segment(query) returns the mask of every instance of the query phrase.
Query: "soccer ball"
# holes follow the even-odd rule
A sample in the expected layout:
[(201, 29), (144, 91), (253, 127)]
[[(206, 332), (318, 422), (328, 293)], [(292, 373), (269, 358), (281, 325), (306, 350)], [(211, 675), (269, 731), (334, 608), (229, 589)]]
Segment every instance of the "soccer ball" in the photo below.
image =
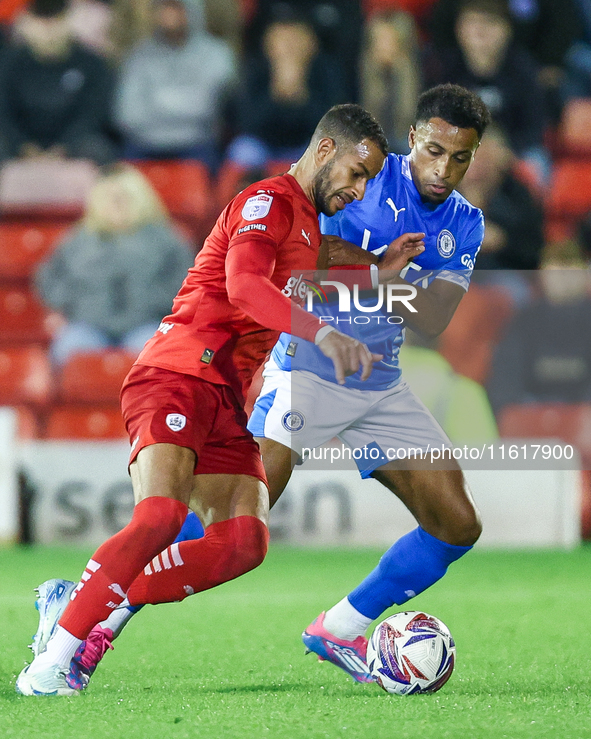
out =
[(436, 617), (420, 612), (413, 611), (398, 613), (387, 618), (376, 627), (368, 643), (367, 662), (370, 672), (375, 678), (377, 682), (386, 692), (399, 695), (436, 692), (447, 682), (454, 668), (456, 650), (454, 641), (448, 628)]

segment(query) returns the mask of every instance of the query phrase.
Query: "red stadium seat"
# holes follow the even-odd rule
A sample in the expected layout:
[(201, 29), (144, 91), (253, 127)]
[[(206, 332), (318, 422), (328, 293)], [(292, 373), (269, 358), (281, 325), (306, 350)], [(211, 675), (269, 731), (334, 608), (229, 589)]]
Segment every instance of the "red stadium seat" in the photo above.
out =
[(20, 280), (30, 278), (38, 264), (48, 256), (68, 227), (64, 224), (58, 224), (30, 222), (1, 222), (0, 227), (0, 280)]
[(435, 4), (436, 0), (363, 0), (362, 7), (367, 18), (377, 12), (386, 12), (405, 11), (413, 15), (417, 21), (426, 18), (433, 5)]
[(486, 381), (489, 372), (494, 346), (512, 313), (512, 300), (503, 288), (482, 286), (473, 284), (462, 300), (448, 327), (440, 336), (438, 350), (450, 363), (455, 371), (482, 384)]
[(591, 130), (590, 126), (591, 116), (591, 99), (585, 98), (571, 100), (566, 104), (562, 114), (562, 119), (559, 131), (559, 149), (565, 156), (591, 156)]
[(63, 368), (60, 375), (58, 386), (59, 397), (63, 402), (86, 403), (118, 403), (121, 386), (135, 359), (134, 355), (122, 350), (103, 351), (79, 353), (72, 356)]
[(544, 237), (546, 242), (551, 244), (552, 243), (565, 241), (573, 238), (576, 230), (576, 226), (573, 222), (560, 219), (547, 219), (544, 225)]
[(218, 211), (221, 212), (223, 209), (241, 189), (241, 183), (248, 169), (243, 166), (227, 160), (222, 166), (219, 171), (217, 179), (216, 193)]
[(163, 201), (172, 216), (182, 217), (190, 220), (210, 222), (215, 206), (208, 169), (203, 163), (196, 161), (172, 160), (170, 161), (141, 161), (133, 163), (150, 182)]
[(51, 367), (45, 352), (42, 348), (35, 346), (27, 347), (13, 347), (0, 349), (0, 405), (17, 405), (24, 404), (43, 405), (47, 403), (50, 397), (52, 386)]
[(23, 440), (27, 440), (39, 438), (39, 419), (37, 415), (32, 409), (25, 406), (19, 406), (14, 408), (17, 415), (17, 434), (19, 439)]
[(0, 343), (16, 343), (33, 342), (46, 343), (50, 338), (53, 315), (41, 303), (31, 291), (18, 287), (0, 287)]
[(106, 440), (126, 438), (126, 432), (120, 410), (115, 406), (103, 406), (99, 405), (92, 407), (59, 406), (52, 409), (48, 417), (46, 429), (44, 437), (48, 439)]
[(575, 219), (584, 216), (591, 208), (591, 161), (582, 161), (566, 159), (557, 164), (554, 172), (553, 181), (546, 205), (548, 217), (564, 220)]
[(591, 468), (591, 404), (546, 403), (548, 404), (522, 404), (508, 406), (501, 411), (498, 421), (500, 436), (508, 437), (546, 439), (551, 438), (559, 439), (566, 443), (571, 444), (580, 451), (584, 467)]
[(41, 160), (13, 160), (5, 164), (0, 172), (0, 208), (4, 214), (34, 216), (58, 215), (64, 218), (78, 217), (82, 212), (87, 197), (98, 175), (98, 168), (91, 162), (84, 160), (47, 159)]

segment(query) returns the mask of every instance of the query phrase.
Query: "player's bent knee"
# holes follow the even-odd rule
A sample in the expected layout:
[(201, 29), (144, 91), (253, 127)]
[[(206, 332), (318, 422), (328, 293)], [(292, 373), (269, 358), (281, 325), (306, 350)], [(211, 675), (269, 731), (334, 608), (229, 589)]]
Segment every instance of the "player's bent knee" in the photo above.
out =
[(482, 524), (479, 515), (475, 509), (471, 508), (455, 519), (450, 531), (448, 533), (448, 543), (454, 544), (460, 546), (473, 546), (479, 538), (482, 532)]
[[(241, 569), (239, 574), (243, 574), (259, 566), (264, 560), (268, 549), (269, 533), (267, 526), (258, 518), (245, 516), (232, 519), (239, 522), (240, 533), (236, 540), (236, 547), (235, 552), (237, 564)], [(242, 522), (241, 519), (247, 519)]]
[(267, 526), (259, 519), (253, 516), (239, 516), (211, 527), (216, 528), (215, 537), (220, 550), (219, 564), (220, 582), (233, 579), (259, 566), (263, 561), (268, 550), (269, 534)]

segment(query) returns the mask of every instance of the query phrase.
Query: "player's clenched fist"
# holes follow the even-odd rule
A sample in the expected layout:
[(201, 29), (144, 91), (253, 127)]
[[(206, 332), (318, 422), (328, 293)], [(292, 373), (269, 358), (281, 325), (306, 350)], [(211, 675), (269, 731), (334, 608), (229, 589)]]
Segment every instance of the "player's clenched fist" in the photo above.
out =
[(317, 343), (322, 353), (333, 361), (336, 379), (339, 384), (344, 384), (346, 376), (354, 374), (362, 367), (361, 380), (366, 381), (372, 373), (373, 363), (383, 360), (383, 355), (372, 353), (365, 344), (334, 329), (328, 333)]

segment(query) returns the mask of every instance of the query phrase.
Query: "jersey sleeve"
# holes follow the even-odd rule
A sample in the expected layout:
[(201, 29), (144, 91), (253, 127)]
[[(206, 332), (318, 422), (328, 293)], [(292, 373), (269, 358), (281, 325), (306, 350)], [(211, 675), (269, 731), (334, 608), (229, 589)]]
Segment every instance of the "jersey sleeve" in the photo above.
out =
[(250, 188), (237, 197), (229, 210), (226, 226), (230, 250), (235, 245), (240, 243), (258, 241), (273, 245), (277, 248), (289, 235), (293, 223), (294, 215), (293, 206), (288, 197), (281, 193), (271, 190), (256, 191)]
[(444, 270), (437, 273), (436, 278), (445, 280), (457, 284), (467, 291), (478, 253), (481, 247), (484, 236), (484, 217), (482, 211), (475, 208), (470, 223), (462, 233), (455, 252)]
[(284, 195), (277, 197), (268, 190), (241, 199), (230, 214), (227, 226), (230, 238), (226, 260), (226, 287), (229, 301), (264, 327), (288, 333), (312, 341), (321, 326), (317, 317), (301, 308), (275, 286), (271, 280), (275, 266), (277, 251), (292, 229), (293, 207)]

